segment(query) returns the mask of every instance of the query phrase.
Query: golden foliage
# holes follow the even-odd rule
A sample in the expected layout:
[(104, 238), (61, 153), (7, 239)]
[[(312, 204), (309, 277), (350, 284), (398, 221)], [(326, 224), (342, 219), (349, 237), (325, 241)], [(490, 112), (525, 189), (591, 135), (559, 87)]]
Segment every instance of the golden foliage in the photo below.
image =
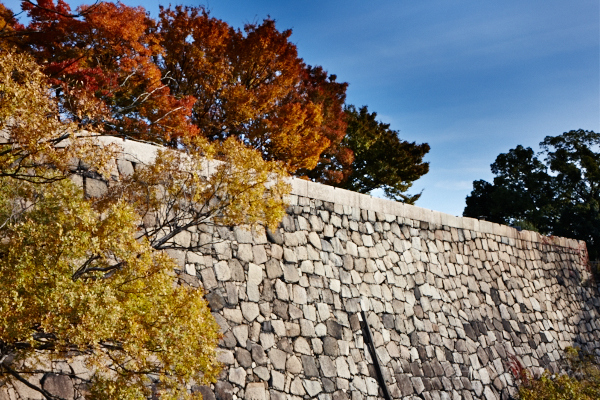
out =
[(82, 159), (105, 176), (109, 173), (104, 167), (109, 159), (114, 156), (114, 148), (101, 149), (96, 146), (92, 137), (80, 138), (83, 140), (71, 140), (76, 126), (66, 121), (60, 121), (57, 105), (49, 100), (49, 87), (45, 77), (29, 56), (2, 49), (0, 53), (0, 124), (0, 175), (30, 181), (46, 181), (61, 178), (72, 166), (73, 159)]
[(173, 285), (173, 270), (176, 266), (165, 253), (153, 250), (147, 240), (136, 241), (136, 222), (138, 217), (132, 208), (122, 200), (96, 211), (68, 179), (42, 186), (25, 183), (15, 187), (4, 177), (2, 184), (3, 211), (14, 209), (11, 199), (26, 197), (35, 199), (26, 213), (6, 225), (2, 232), (0, 251), (0, 341), (15, 354), (14, 369), (25, 375), (27, 371), (18, 362), (37, 357), (62, 358), (75, 352), (87, 354), (88, 366), (97, 370), (92, 382), (102, 386), (91, 398), (100, 398), (112, 392), (107, 398), (126, 398), (128, 392), (149, 395), (149, 373), (156, 374), (157, 387), (177, 397), (190, 379), (202, 382), (213, 380), (219, 369), (214, 352), (219, 336), (217, 326), (200, 291)]
[(206, 383), (215, 379), (220, 369), (215, 354), (219, 329), (200, 290), (176, 285), (174, 271), (178, 267), (164, 249), (201, 250), (195, 241), (184, 245), (176, 240), (178, 234), (193, 231), (199, 224), (225, 224), (276, 225), (284, 213), (284, 196), (290, 191), (278, 164), (263, 161), (260, 153), (246, 148), (233, 138), (220, 143), (210, 144), (204, 138), (185, 138), (185, 153), (170, 149), (159, 151), (155, 164), (138, 167), (133, 176), (110, 182), (109, 189), (103, 197), (90, 199), (67, 177), (79, 158), (90, 164), (90, 173), (102, 173), (109, 178), (111, 161), (118, 151), (117, 146), (101, 146), (88, 135), (74, 135), (74, 125), (60, 120), (57, 105), (50, 96), (46, 79), (29, 57), (6, 51), (0, 54), (0, 125), (5, 143), (0, 154), (0, 360), (0, 376), (9, 381), (25, 376), (36, 368), (35, 360), (62, 359), (82, 355), (93, 376), (77, 378), (89, 385), (89, 399), (142, 399), (154, 392), (164, 399), (193, 398), (185, 386), (191, 382)]

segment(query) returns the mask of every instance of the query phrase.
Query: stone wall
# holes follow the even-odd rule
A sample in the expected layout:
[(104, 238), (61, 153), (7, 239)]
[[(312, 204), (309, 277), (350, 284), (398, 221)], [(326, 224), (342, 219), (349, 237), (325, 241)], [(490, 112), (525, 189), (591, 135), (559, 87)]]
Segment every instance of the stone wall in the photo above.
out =
[(564, 347), (577, 345), (594, 352), (600, 347), (600, 332), (596, 324), (600, 302), (584, 262), (585, 243), (562, 238), (550, 238), (483, 221), (456, 217), (295, 179), (288, 214), (277, 231), (253, 235), (241, 228), (221, 229), (210, 233), (221, 240), (202, 256), (176, 254), (190, 279), (205, 288), (210, 305), (223, 331), (221, 360), (226, 366), (220, 383), (202, 389), (206, 399), (384, 399), (365, 340), (365, 324), (361, 324), (361, 310), (365, 313), (389, 396), (395, 399), (497, 399), (515, 385), (507, 367), (509, 353), (518, 356), (525, 366), (537, 372), (544, 368), (558, 372)]
[[(295, 179), (288, 214), (275, 232), (250, 232), (242, 227), (221, 228), (195, 227), (189, 232), (193, 241), (211, 243), (202, 254), (171, 251), (181, 267), (180, 278), (185, 284), (202, 287), (224, 335), (219, 356), (225, 367), (219, 381), (209, 387), (194, 386), (190, 390), (201, 391), (205, 399), (271, 399), (368, 400), (381, 398), (406, 399), (504, 399), (515, 386), (508, 367), (508, 355), (515, 355), (535, 373), (543, 369), (559, 372), (564, 347), (576, 345), (600, 355), (600, 331), (596, 323), (600, 306), (598, 292), (585, 265), (585, 244), (574, 240), (548, 237), (483, 221), (449, 215)], [(144, 162), (152, 148), (129, 141), (129, 154), (117, 163), (120, 174), (130, 173), (137, 162)], [(107, 184), (85, 176), (81, 181), (89, 195), (102, 192)], [(43, 378), (59, 390), (72, 390), (66, 382), (54, 382), (52, 376)], [(12, 388), (5, 398), (27, 398)], [(371, 337), (377, 363), (369, 352)], [(378, 365), (383, 379), (378, 379)]]

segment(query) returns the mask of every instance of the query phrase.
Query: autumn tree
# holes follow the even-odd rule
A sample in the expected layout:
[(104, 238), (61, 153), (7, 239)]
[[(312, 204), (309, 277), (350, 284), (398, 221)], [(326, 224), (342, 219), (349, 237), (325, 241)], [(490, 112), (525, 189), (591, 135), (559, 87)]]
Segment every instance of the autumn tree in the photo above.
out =
[[(391, 198), (414, 202), (418, 197), (403, 194), (417, 178), (428, 171), (421, 158), (428, 150), (423, 146), (395, 140), (393, 134), (386, 134), (392, 152), (377, 154), (376, 146), (370, 147), (370, 156), (363, 152), (365, 142), (373, 142), (373, 138), (357, 139), (357, 128), (348, 128), (348, 122), (356, 117), (344, 108), (347, 85), (321, 67), (306, 65), (290, 40), (291, 30), (279, 31), (273, 19), (246, 25), (243, 30), (235, 29), (223, 21), (210, 15), (203, 7), (163, 7), (157, 20), (150, 18), (143, 8), (103, 2), (73, 10), (63, 1), (44, 0), (38, 3), (24, 2), (23, 8), (32, 20), (24, 27), (13, 22), (10, 33), (0, 36), (34, 56), (50, 77), (62, 114), (82, 124), (91, 125), (116, 135), (143, 139), (174, 146), (182, 146), (181, 137), (199, 135), (216, 142), (232, 137), (261, 152), (264, 159), (281, 161), (289, 172), (315, 181), (366, 192), (381, 186)], [(357, 183), (367, 163), (371, 176), (363, 179), (364, 187)], [(386, 168), (391, 172), (371, 175)]]
[(3, 39), (32, 54), (50, 77), (63, 113), (83, 123), (102, 127), (113, 134), (139, 138), (175, 145), (187, 133), (200, 134), (212, 140), (221, 140), (233, 136), (261, 152), (266, 160), (281, 160), (290, 171), (314, 168), (322, 153), (335, 154), (345, 131), (343, 112), (346, 84), (337, 82), (321, 68), (308, 66), (298, 57), (296, 46), (289, 41), (291, 30), (278, 31), (273, 20), (268, 19), (259, 24), (247, 24), (243, 31), (234, 29), (225, 22), (210, 16), (203, 7), (162, 9), (158, 21), (151, 19), (143, 8), (103, 2), (73, 10), (63, 1), (44, 0), (37, 3), (23, 1), (23, 8), (31, 20), (26, 26), (15, 26), (14, 33), (3, 35)]
[(351, 173), (339, 183), (333, 183), (337, 186), (362, 193), (368, 193), (376, 189), (383, 189), (386, 196), (395, 200), (412, 204), (419, 198), (420, 194), (412, 195), (405, 193), (411, 187), (413, 182), (428, 172), (429, 168), (429, 163), (422, 160), (430, 148), (427, 143), (419, 144), (401, 140), (397, 132), (391, 129), (389, 125), (376, 120), (377, 114), (369, 112), (366, 105), (357, 110), (354, 106), (348, 106), (345, 110), (347, 121), (347, 129), (346, 134), (341, 144), (342, 148), (350, 151), (353, 157), (351, 164)]
[(354, 154), (352, 150), (345, 146), (342, 142), (347, 133), (347, 117), (342, 107), (344, 103), (347, 84), (336, 82), (337, 76), (328, 74), (320, 67), (309, 67), (304, 72), (303, 84), (309, 97), (322, 104), (325, 123), (322, 128), (323, 135), (329, 139), (329, 145), (321, 154), (315, 166), (311, 169), (305, 168), (297, 171), (297, 175), (307, 177), (315, 181), (331, 185), (336, 185), (346, 181), (351, 173)]
[[(200, 290), (174, 284), (178, 267), (164, 250), (171, 249), (199, 251), (201, 247), (197, 241), (183, 240), (199, 225), (245, 224), (275, 226), (285, 211), (283, 197), (288, 189), (281, 179), (283, 170), (278, 164), (263, 161), (261, 154), (242, 145), (234, 138), (213, 144), (200, 137), (181, 137), (187, 152), (164, 148), (159, 151), (154, 164), (137, 166), (134, 174), (116, 182), (112, 179), (114, 158), (120, 151), (116, 145), (101, 145), (103, 137), (78, 130), (81, 121), (66, 120), (51, 92), (53, 87), (29, 56), (3, 50), (0, 54), (0, 221), (0, 378), (4, 384), (23, 383), (49, 400), (58, 398), (28, 378), (43, 371), (49, 361), (76, 357), (84, 361), (92, 375), (69, 376), (85, 387), (91, 399), (142, 399), (154, 394), (167, 399), (192, 398), (185, 384), (209, 382), (215, 379), (220, 368), (214, 355), (219, 336), (217, 325)], [(112, 180), (105, 196), (86, 199), (80, 189), (68, 178), (79, 163), (73, 160), (82, 160), (89, 168), (86, 173)]]
[(173, 78), (165, 81), (173, 93), (182, 96), (193, 96), (196, 100), (192, 113), (192, 122), (211, 140), (222, 140), (228, 137), (236, 137), (262, 153), (265, 159), (282, 161), (292, 173), (300, 168), (313, 169), (322, 153), (338, 144), (346, 132), (342, 108), (345, 97), (346, 84), (336, 82), (336, 76), (327, 74), (319, 67), (307, 66), (298, 56), (296, 46), (289, 41), (291, 30), (277, 31), (274, 20), (266, 19), (260, 24), (247, 24), (243, 31), (234, 29), (224, 22), (210, 16), (204, 8), (180, 7), (161, 9), (159, 29), (164, 55), (160, 64), (164, 75)]
[[(15, 29), (20, 27), (15, 16), (13, 12), (4, 6), (4, 4), (0, 3), (0, 37), (6, 38), (10, 37), (14, 35)], [(0, 48), (5, 48), (8, 44), (6, 40), (0, 40)]]
[(23, 1), (22, 6), (31, 21), (25, 26), (17, 25), (12, 33), (4, 33), (2, 40), (33, 56), (42, 67), (52, 86), (55, 96), (59, 101), (60, 113), (82, 125), (92, 126), (115, 135), (140, 138), (162, 143), (172, 142), (196, 130), (189, 120), (189, 115), (194, 99), (183, 96), (178, 97), (172, 96), (164, 82), (162, 73), (154, 61), (162, 52), (156, 33), (156, 22), (148, 16), (143, 8), (126, 6), (121, 3), (100, 2), (90, 6), (83, 6), (74, 11), (63, 1), (44, 0), (37, 3)]

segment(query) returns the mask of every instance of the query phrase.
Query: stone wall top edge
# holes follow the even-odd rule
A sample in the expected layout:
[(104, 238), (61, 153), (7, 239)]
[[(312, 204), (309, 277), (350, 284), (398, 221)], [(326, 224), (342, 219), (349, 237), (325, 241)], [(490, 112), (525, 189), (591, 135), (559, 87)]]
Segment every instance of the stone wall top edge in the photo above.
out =
[(116, 144), (122, 148), (122, 158), (130, 162), (148, 164), (153, 163), (156, 157), (158, 150), (162, 148), (162, 146), (133, 140), (127, 140), (112, 136), (99, 136), (98, 140), (105, 145)]
[[(417, 221), (427, 222), (432, 224), (468, 230), (532, 242), (543, 242), (547, 241), (546, 237), (535, 232), (529, 231), (520, 231), (510, 226), (472, 218), (457, 216), (395, 201), (376, 197), (305, 180), (297, 178), (291, 178), (292, 194), (317, 200), (332, 202), (338, 204), (350, 206), (371, 211), (383, 213)], [(573, 239), (556, 237), (554, 243), (562, 247), (575, 248), (583, 246), (580, 241)]]
[[(508, 226), (471, 218), (456, 216), (416, 206), (342, 189), (297, 178), (290, 178), (292, 189), (291, 194), (298, 196), (345, 205), (419, 221), (427, 222), (432, 224), (470, 230), (478, 232), (491, 234), (533, 242), (541, 242), (546, 241), (545, 237), (535, 232), (525, 231), (518, 231), (514, 228)], [(103, 143), (108, 144), (115, 143), (123, 148), (122, 158), (131, 162), (152, 163), (156, 157), (157, 151), (161, 146), (154, 144), (131, 140), (127, 140), (112, 136), (99, 136), (98, 139)], [(585, 242), (564, 238), (557, 238), (557, 244), (563, 247), (577, 248), (585, 246)]]

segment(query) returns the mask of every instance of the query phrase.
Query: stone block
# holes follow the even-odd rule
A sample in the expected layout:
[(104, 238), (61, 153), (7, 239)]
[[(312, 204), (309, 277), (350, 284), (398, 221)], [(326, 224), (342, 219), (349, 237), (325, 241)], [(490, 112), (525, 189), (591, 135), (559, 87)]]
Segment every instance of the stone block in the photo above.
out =
[(85, 179), (85, 192), (86, 196), (94, 198), (100, 197), (107, 193), (108, 190), (108, 186), (106, 182), (101, 180), (87, 177)]
[(218, 381), (215, 385), (215, 394), (216, 400), (232, 400), (233, 398), (233, 387), (230, 382)]
[(231, 279), (231, 271), (229, 267), (229, 263), (226, 261), (221, 261), (217, 263), (216, 263), (214, 267), (216, 278), (219, 281), (227, 281)]
[(214, 393), (210, 388), (210, 387), (202, 385), (203, 386), (195, 385), (191, 388), (192, 393), (197, 393), (197, 392), (201, 393), (202, 397), (203, 400), (215, 400), (217, 399)]
[(290, 181), (292, 188), (291, 193), (294, 195), (305, 197), (309, 196), (308, 189), (308, 181), (303, 179), (295, 178), (291, 178), (291, 183)]
[(311, 398), (313, 398), (322, 392), (322, 386), (320, 382), (319, 381), (307, 380), (303, 380), (303, 385), (306, 390), (306, 391)]
[(134, 171), (133, 165), (130, 161), (123, 159), (117, 159), (116, 163), (117, 165), (118, 172), (123, 176), (128, 177), (133, 175)]
[(258, 382), (259, 383), (250, 383), (246, 386), (244, 400), (267, 400), (267, 395), (265, 385), (266, 384)]
[(258, 304), (257, 304), (253, 302), (242, 302), (241, 305), (242, 314), (247, 321), (250, 322), (254, 321), (259, 314), (259, 309)]
[(286, 282), (291, 283), (295, 283), (299, 281), (300, 279), (300, 275), (299, 275), (297, 267), (293, 264), (284, 264), (283, 267), (283, 275)]
[(52, 374), (48, 374), (44, 376), (41, 382), (42, 384), (42, 388), (51, 394), (55, 396), (59, 397), (63, 399), (73, 399), (75, 396), (75, 392), (72, 380), (68, 376), (64, 375)]
[(317, 183), (307, 181), (307, 191), (308, 197), (319, 200), (324, 201), (331, 202), (335, 202), (335, 197), (334, 188), (330, 186), (324, 185)]
[(287, 372), (295, 375), (300, 373), (302, 370), (302, 365), (299, 359), (295, 356), (292, 356), (287, 359), (286, 364), (286, 370)]

